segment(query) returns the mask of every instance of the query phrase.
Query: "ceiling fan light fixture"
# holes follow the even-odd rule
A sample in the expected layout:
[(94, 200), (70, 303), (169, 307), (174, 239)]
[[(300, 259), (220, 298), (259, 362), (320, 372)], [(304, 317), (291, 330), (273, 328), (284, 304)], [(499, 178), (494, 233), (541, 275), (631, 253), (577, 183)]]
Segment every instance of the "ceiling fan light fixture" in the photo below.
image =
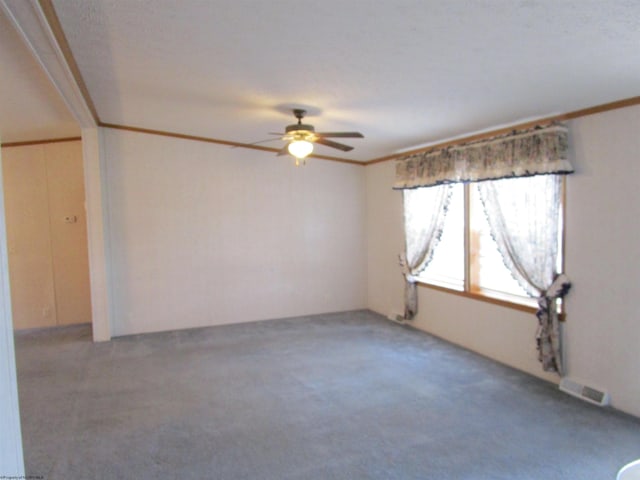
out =
[(300, 160), (305, 158), (312, 153), (313, 149), (313, 143), (306, 140), (294, 140), (289, 143), (288, 148), (288, 152), (296, 158)]
[(360, 132), (330, 132), (316, 133), (313, 125), (303, 124), (302, 121), (306, 112), (300, 109), (293, 109), (294, 115), (299, 122), (286, 126), (285, 133), (271, 133), (271, 135), (278, 135), (283, 141), (288, 142), (277, 152), (277, 156), (290, 154), (294, 157), (296, 166), (306, 163), (305, 159), (313, 152), (315, 143), (328, 147), (337, 149), (346, 152), (351, 151), (353, 147), (328, 139), (332, 137), (343, 138), (365, 138)]

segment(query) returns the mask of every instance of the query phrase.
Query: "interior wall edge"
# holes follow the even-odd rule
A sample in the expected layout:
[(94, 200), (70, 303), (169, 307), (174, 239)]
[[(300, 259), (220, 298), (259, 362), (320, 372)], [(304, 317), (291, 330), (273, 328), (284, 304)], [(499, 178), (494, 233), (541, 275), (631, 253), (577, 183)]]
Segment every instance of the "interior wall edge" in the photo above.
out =
[(97, 342), (110, 340), (112, 329), (112, 295), (113, 290), (110, 273), (111, 251), (110, 247), (108, 206), (106, 182), (106, 163), (100, 128), (84, 128), (82, 132), (82, 140), (86, 209), (91, 303), (93, 340)]
[(2, 170), (2, 156), (0, 151), (0, 409), (3, 413), (0, 417), (0, 468), (0, 474), (15, 476), (22, 479), (24, 475), (24, 464), (16, 369), (14, 340), (9, 279), (7, 241), (4, 202), (4, 194)]

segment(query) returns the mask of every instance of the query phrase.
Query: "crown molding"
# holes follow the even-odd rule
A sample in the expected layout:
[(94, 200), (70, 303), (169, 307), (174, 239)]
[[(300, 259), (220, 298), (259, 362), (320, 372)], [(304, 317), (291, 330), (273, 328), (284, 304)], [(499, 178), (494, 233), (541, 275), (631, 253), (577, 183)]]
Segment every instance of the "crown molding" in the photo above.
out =
[[(99, 126), (105, 128), (114, 129), (133, 132), (161, 136), (215, 144), (275, 153), (279, 153), (281, 149), (250, 144), (208, 137), (185, 134), (174, 132), (160, 130), (156, 130), (125, 125), (107, 123), (101, 122)], [(336, 157), (316, 154), (312, 154), (306, 157), (362, 166), (366, 164), (363, 162)]]
[(21, 37), (35, 58), (60, 94), (65, 103), (81, 128), (92, 128), (98, 125), (99, 119), (70, 50), (63, 32), (50, 0), (0, 0), (0, 7)]
[(77, 141), (81, 141), (83, 137), (65, 137), (61, 138), (42, 139), (34, 140), (24, 141), (1, 143), (0, 146), (2, 148), (6, 148), (28, 146), (56, 143), (68, 142)]

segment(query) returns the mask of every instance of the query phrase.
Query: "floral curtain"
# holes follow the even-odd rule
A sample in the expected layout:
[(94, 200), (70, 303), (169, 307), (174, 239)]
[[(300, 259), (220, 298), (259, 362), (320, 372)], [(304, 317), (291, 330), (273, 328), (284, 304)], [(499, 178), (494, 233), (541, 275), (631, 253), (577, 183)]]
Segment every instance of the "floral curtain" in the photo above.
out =
[(548, 126), (513, 132), (509, 134), (471, 143), (462, 144), (424, 152), (400, 159), (396, 164), (396, 174), (395, 189), (418, 188), (446, 183), (469, 182), (556, 173), (561, 174), (572, 173), (573, 169), (568, 159), (568, 132), (566, 126), (558, 123)]
[(550, 288), (558, 278), (558, 240), (560, 225), (562, 186), (562, 178), (558, 175), (540, 175), (533, 177), (518, 178), (478, 183), (477, 187), (492, 234), (505, 265), (512, 275), (530, 296), (537, 297), (540, 307), (538, 311), (539, 328), (537, 338), (539, 356), (545, 371), (554, 371), (562, 374), (562, 364), (559, 328), (557, 314), (557, 299), (567, 293), (570, 283), (563, 274), (562, 284), (567, 287), (558, 290)]
[(445, 219), (451, 197), (452, 189), (450, 185), (442, 185), (426, 189), (404, 190), (404, 196), (405, 253), (400, 255), (400, 263), (405, 279), (405, 309), (404, 318), (408, 320), (413, 319), (418, 309), (417, 299), (416, 278), (428, 265), (431, 260), (435, 249), (441, 237)]
[[(412, 318), (417, 311), (417, 300), (414, 277), (427, 266), (441, 233), (449, 198), (442, 187), (446, 184), (464, 182), (478, 182), (490, 227), (506, 266), (530, 295), (539, 298), (537, 343), (540, 360), (545, 370), (563, 373), (557, 309), (558, 300), (568, 292), (571, 284), (566, 276), (557, 272), (557, 246), (560, 209), (561, 181), (559, 175), (573, 173), (569, 157), (568, 128), (563, 124), (555, 123), (517, 131), (474, 142), (463, 143), (410, 155), (397, 161), (394, 188), (404, 190), (405, 206), (406, 253), (401, 258), (401, 264), (406, 280), (405, 317)], [(413, 231), (415, 225), (407, 215), (406, 200), (411, 198), (411, 188), (421, 192), (436, 189), (432, 210), (422, 213), (428, 217), (423, 233)], [(533, 177), (525, 188), (502, 188), (497, 180), (518, 178), (517, 182), (527, 182), (521, 177)]]

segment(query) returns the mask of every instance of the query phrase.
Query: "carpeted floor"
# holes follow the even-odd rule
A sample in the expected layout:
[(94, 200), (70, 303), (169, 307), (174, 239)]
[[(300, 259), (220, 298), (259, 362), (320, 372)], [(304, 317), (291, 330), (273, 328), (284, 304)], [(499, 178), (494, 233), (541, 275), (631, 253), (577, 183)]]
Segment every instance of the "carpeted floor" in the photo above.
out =
[(16, 340), (18, 378), (27, 474), (50, 480), (101, 479), (479, 479), (564, 479), (613, 480), (621, 465), (640, 457), (640, 420), (614, 411), (595, 407), (561, 393), (556, 387), (414, 330), (394, 324), (369, 311), (354, 312), (125, 337), (93, 345), (88, 326), (17, 333)]

